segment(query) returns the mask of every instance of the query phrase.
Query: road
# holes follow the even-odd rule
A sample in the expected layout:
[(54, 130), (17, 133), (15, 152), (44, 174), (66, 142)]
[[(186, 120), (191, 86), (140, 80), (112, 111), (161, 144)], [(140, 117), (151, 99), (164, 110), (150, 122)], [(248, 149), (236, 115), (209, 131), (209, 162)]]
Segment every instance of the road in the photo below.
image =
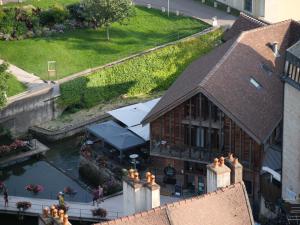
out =
[[(210, 24), (212, 24), (212, 17), (217, 17), (218, 21), (218, 25), (225, 26), (231, 26), (237, 18), (235, 17), (215, 8), (207, 6), (201, 3), (201, 0), (169, 0), (170, 4), (170, 11), (176, 12), (176, 10), (178, 10), (185, 15), (189, 16), (196, 17)], [(167, 4), (168, 0), (134, 0), (135, 4), (140, 5), (146, 6), (148, 3), (152, 5), (153, 8), (156, 8), (161, 9), (161, 7), (165, 7), (167, 10)]]

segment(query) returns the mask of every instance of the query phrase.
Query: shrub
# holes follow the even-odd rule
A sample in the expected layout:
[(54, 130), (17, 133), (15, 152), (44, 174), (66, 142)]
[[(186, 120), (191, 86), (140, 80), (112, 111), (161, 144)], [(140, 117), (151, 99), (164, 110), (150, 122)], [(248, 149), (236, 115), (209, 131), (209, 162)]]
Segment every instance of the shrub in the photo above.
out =
[(172, 45), (163, 48), (114, 66), (100, 71), (85, 77), (81, 77), (65, 83), (61, 84), (61, 94), (60, 103), (65, 106), (70, 107), (77, 105), (88, 108), (100, 103), (106, 103), (117, 99), (124, 95), (131, 97), (147, 94), (153, 94), (153, 93), (166, 90), (175, 80), (180, 73), (194, 60), (200, 56), (210, 51), (220, 40), (222, 33), (221, 29), (208, 34)]
[(80, 3), (73, 3), (75, 4), (71, 4), (67, 6), (67, 8), (69, 12), (71, 18), (76, 20), (79, 21), (83, 22), (85, 20), (84, 11), (84, 10)]
[(68, 11), (63, 7), (57, 5), (47, 10), (41, 12), (40, 17), (40, 23), (44, 26), (52, 26), (57, 23), (63, 23), (68, 17)]
[(16, 203), (16, 207), (20, 210), (23, 209), (21, 210), (26, 210), (30, 208), (31, 207), (31, 203), (27, 201), (21, 201)]
[(91, 210), (93, 215), (94, 216), (98, 216), (102, 218), (106, 217), (107, 216), (107, 212), (106, 209), (100, 208), (95, 209)]

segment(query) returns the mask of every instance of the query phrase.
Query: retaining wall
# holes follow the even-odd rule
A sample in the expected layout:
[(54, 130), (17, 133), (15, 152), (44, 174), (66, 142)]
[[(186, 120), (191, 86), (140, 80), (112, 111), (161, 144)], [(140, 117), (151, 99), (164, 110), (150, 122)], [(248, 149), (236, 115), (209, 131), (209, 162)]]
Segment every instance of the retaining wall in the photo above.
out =
[(9, 101), (6, 107), (0, 111), (0, 125), (10, 130), (14, 136), (18, 136), (24, 134), (28, 131), (29, 127), (40, 124), (46, 121), (56, 118), (61, 112), (58, 108), (55, 100), (56, 98), (55, 92), (53, 86), (48, 87), (43, 89), (26, 95)]

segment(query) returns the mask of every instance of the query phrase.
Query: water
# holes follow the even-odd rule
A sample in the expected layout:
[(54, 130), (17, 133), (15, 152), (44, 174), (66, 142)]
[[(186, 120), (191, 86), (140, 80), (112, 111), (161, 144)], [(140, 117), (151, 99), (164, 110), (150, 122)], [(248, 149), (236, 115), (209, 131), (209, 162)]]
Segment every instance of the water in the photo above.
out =
[[(79, 135), (53, 144), (44, 143), (51, 148), (46, 155), (46, 161), (42, 160), (35, 160), (31, 159), (5, 168), (1, 170), (2, 174), (0, 172), (0, 181), (4, 181), (9, 190), (9, 195), (14, 195), (19, 196), (52, 199), (56, 199), (57, 193), (68, 186), (77, 192), (77, 194), (72, 196), (65, 195), (65, 201), (88, 202), (92, 201), (92, 197), (85, 187), (83, 182), (80, 177), (78, 172), (80, 156), (79, 155), (79, 145), (81, 138)], [(37, 194), (34, 194), (25, 190), (25, 186), (32, 183), (35, 184), (39, 184), (44, 187), (44, 191)], [(50, 165), (47, 161), (51, 163)]]
[[(45, 161), (27, 160), (27, 161), (5, 168), (0, 176), (0, 180), (4, 181), (5, 185), (8, 187), (8, 191), (9, 195), (13, 195), (18, 196), (39, 198), (52, 199), (56, 199), (58, 192), (63, 191), (64, 188), (69, 186), (78, 193), (72, 196), (65, 195), (65, 201), (90, 202), (92, 198), (90, 193), (84, 189), (76, 182), (46, 162)], [(43, 186), (44, 190), (36, 194), (25, 190), (25, 186), (29, 184), (39, 184)]]

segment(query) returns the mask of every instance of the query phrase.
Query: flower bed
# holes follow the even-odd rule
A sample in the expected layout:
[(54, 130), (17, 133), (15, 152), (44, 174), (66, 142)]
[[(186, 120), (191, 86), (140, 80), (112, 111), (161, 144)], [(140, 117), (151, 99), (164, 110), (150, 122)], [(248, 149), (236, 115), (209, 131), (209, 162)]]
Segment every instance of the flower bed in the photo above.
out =
[(20, 210), (27, 210), (28, 209), (33, 205), (29, 202), (25, 201), (21, 201), (16, 203), (16, 207)]
[(35, 194), (36, 194), (44, 190), (43, 186), (36, 184), (28, 184), (30, 185), (25, 186), (25, 190), (26, 190)]
[(18, 140), (15, 140), (12, 144), (8, 145), (4, 145), (0, 146), (0, 157), (6, 156), (12, 153), (15, 153), (17, 149), (18, 150), (22, 150), (26, 145), (26, 143), (24, 141), (20, 140), (16, 139)]

